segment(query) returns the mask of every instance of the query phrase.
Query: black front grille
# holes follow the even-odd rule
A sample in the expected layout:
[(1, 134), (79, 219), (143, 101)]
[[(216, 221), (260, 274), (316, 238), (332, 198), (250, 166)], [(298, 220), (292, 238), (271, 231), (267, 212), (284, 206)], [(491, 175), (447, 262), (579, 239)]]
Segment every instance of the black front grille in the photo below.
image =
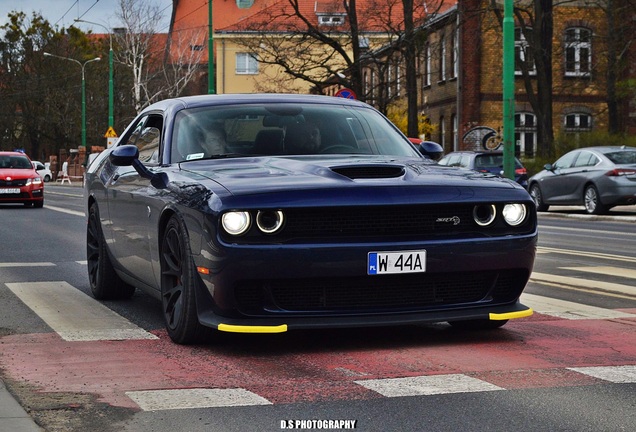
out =
[(473, 304), (477, 302), (485, 304), (504, 304), (515, 300), (521, 293), (527, 282), (528, 274), (524, 269), (495, 272), (477, 272), (453, 274), (421, 274), (368, 276), (352, 278), (332, 278), (297, 280), (281, 280), (249, 281), (241, 283), (234, 291), (238, 309), (246, 315), (269, 315), (277, 312), (317, 313), (331, 311), (339, 313), (351, 313), (405, 311), (419, 311)]
[(301, 208), (282, 209), (286, 219), (283, 229), (275, 234), (266, 236), (254, 226), (243, 236), (233, 237), (220, 230), (221, 237), (226, 243), (247, 244), (280, 243), (310, 243), (336, 241), (376, 241), (383, 238), (412, 240), (472, 238), (531, 234), (534, 230), (536, 221), (535, 215), (531, 212), (524, 223), (517, 227), (511, 227), (504, 222), (501, 215), (502, 205), (498, 205), (496, 221), (486, 227), (481, 227), (476, 224), (473, 215), (474, 203), (460, 204), (408, 205)]
[(17, 179), (13, 180), (9, 180), (11, 181), (5, 180), (0, 180), (0, 187), (18, 187), (25, 186), (27, 181), (27, 179)]

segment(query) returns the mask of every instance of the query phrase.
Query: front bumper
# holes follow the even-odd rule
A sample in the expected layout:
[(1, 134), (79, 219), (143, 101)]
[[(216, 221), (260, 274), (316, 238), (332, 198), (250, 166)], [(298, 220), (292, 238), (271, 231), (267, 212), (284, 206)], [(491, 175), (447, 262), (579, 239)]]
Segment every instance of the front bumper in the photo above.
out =
[[(517, 301), (532, 271), (536, 247), (536, 235), (519, 237), (483, 239), (478, 241), (451, 241), (382, 245), (328, 245), (230, 246), (218, 250), (214, 258), (209, 253), (195, 256), (196, 265), (210, 270), (209, 274), (200, 276), (201, 286), (197, 293), (197, 304), (200, 323), (226, 331), (253, 332), (276, 332), (294, 329), (382, 326), (431, 322), (466, 320), (510, 319), (531, 314), (531, 310)], [(380, 250), (411, 250), (426, 249), (428, 259), (426, 272), (407, 275), (380, 275), (370, 276), (366, 274), (368, 252)]]

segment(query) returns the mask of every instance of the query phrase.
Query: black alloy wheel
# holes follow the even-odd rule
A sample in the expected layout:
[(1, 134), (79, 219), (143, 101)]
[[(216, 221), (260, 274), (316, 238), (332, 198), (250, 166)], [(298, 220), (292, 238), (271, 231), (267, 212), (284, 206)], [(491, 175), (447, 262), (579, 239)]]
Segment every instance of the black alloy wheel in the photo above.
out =
[(171, 339), (177, 344), (188, 344), (200, 341), (211, 334), (211, 329), (200, 324), (198, 320), (195, 295), (196, 279), (196, 272), (189, 246), (189, 237), (184, 224), (178, 216), (174, 215), (169, 221), (165, 229), (161, 244), (160, 258), (161, 264), (161, 292), (163, 313), (167, 331)]
[(97, 204), (93, 203), (89, 210), (86, 239), (87, 255), (87, 264), (89, 280), (91, 291), (96, 299), (106, 300), (125, 299), (132, 297), (135, 291), (135, 287), (124, 282), (117, 274), (114, 269), (106, 248), (106, 243), (101, 226)]

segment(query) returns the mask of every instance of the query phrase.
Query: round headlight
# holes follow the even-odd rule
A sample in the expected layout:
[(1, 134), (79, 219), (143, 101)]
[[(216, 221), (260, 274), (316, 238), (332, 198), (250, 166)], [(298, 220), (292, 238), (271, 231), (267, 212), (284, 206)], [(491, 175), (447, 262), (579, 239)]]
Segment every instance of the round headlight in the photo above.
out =
[(514, 204), (506, 204), (503, 209), (502, 213), (505, 221), (512, 226), (517, 226), (521, 224), (525, 220), (527, 213), (526, 206), (523, 204), (516, 203)]
[(231, 211), (222, 215), (221, 221), (223, 227), (226, 232), (232, 235), (240, 235), (244, 233), (249, 229), (251, 222), (251, 218), (249, 213), (244, 211)]
[(496, 209), (494, 205), (476, 205), (473, 210), (473, 217), (476, 223), (480, 226), (486, 226), (491, 224), (494, 220), (496, 216)]
[(275, 211), (259, 211), (256, 218), (256, 222), (258, 227), (262, 232), (267, 234), (271, 234), (277, 231), (282, 227), (284, 219), (283, 212), (279, 210)]

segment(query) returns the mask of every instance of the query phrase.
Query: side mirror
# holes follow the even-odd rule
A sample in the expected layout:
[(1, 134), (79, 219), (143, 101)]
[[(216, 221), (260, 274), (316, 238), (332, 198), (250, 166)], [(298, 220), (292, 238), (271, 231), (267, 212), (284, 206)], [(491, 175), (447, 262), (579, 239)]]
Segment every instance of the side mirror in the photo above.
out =
[(131, 166), (135, 160), (138, 160), (139, 155), (139, 151), (137, 147), (133, 145), (123, 145), (115, 148), (109, 155), (109, 159), (112, 164), (118, 166)]
[(544, 165), (544, 169), (548, 171), (553, 171), (554, 169), (553, 165), (548, 163), (549, 164)]
[(167, 187), (168, 183), (168, 176), (164, 173), (155, 173), (149, 170), (144, 164), (139, 161), (139, 149), (134, 145), (123, 145), (115, 148), (109, 155), (109, 159), (112, 164), (118, 166), (133, 166), (133, 167), (141, 177), (149, 179), (154, 187), (158, 189), (163, 189)]

